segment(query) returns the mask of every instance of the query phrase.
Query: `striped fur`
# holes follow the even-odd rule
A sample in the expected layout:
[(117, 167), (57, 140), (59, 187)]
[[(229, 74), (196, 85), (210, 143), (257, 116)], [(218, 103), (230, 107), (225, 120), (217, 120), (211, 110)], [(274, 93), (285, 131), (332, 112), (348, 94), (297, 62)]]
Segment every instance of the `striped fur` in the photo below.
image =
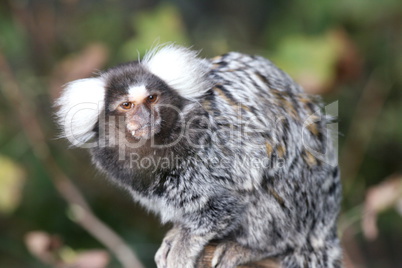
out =
[[(128, 190), (136, 201), (160, 216), (162, 222), (172, 222), (175, 226), (167, 235), (156, 256), (157, 267), (174, 268), (178, 267), (193, 268), (200, 251), (212, 239), (223, 239), (219, 245), (213, 260), (214, 268), (231, 268), (243, 263), (268, 257), (277, 257), (284, 267), (341, 267), (341, 252), (336, 232), (336, 223), (341, 197), (341, 189), (336, 158), (327, 129), (327, 118), (322, 112), (322, 105), (319, 98), (307, 94), (287, 75), (265, 58), (233, 52), (207, 60), (198, 58), (196, 53), (181, 47), (169, 46), (152, 52), (142, 61), (125, 64), (106, 71), (100, 75), (105, 84), (105, 108), (106, 122), (98, 121), (98, 126), (90, 131), (95, 132), (95, 138), (109, 140), (118, 134), (126, 138), (121, 143), (91, 148), (94, 163), (115, 182)], [(127, 97), (131, 88), (144, 87), (148, 93), (155, 91), (160, 95), (160, 102), (149, 111), (157, 118), (153, 136), (146, 140), (134, 140), (125, 128), (115, 128), (115, 121), (107, 119), (119, 114), (108, 104)], [(60, 102), (64, 110), (63, 102), (70, 103), (64, 99)], [(125, 122), (130, 122), (130, 118), (124, 117)], [(169, 110), (167, 104), (176, 107)], [(133, 146), (141, 141), (141, 147)], [(87, 124), (92, 126), (92, 118)], [(106, 128), (105, 135), (100, 131)]]

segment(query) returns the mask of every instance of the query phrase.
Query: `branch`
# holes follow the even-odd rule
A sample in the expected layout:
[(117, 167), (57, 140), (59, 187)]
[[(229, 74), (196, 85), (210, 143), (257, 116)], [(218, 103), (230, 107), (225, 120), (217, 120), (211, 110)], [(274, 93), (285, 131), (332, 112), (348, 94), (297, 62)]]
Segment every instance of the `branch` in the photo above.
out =
[[(205, 248), (197, 264), (197, 268), (212, 268), (211, 265), (212, 260), (214, 252), (216, 248), (216, 244), (210, 244), (205, 247)], [(278, 261), (274, 259), (266, 259), (260, 261), (251, 263), (244, 265), (238, 266), (238, 268), (279, 268), (281, 267)]]
[(21, 126), (36, 157), (40, 159), (48, 173), (51, 180), (60, 194), (70, 206), (77, 223), (86, 230), (112, 252), (122, 264), (124, 268), (144, 268), (128, 245), (111, 229), (99, 219), (95, 215), (90, 208), (84, 197), (78, 189), (64, 173), (52, 156), (44, 134), (40, 124), (37, 119), (34, 106), (27, 100), (8, 63), (0, 48), (0, 73), (2, 80), (1, 90), (11, 104), (10, 107), (16, 107), (12, 113), (17, 115)]

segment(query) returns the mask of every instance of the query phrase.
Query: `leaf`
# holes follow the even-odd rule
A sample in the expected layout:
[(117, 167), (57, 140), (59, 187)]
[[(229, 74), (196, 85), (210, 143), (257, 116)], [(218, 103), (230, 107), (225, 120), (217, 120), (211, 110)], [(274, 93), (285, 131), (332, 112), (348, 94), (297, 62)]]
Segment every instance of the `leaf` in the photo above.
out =
[(77, 251), (68, 246), (63, 244), (59, 236), (50, 234), (43, 231), (31, 231), (25, 235), (25, 243), (30, 253), (44, 263), (54, 267), (64, 267), (87, 268), (106, 268), (110, 261), (110, 255), (106, 250), (96, 249)]
[(380, 184), (376, 186), (371, 187), (367, 192), (366, 199), (364, 205), (364, 211), (362, 225), (364, 235), (369, 239), (375, 239), (378, 234), (378, 230), (376, 222), (378, 213), (387, 209), (394, 207), (398, 208), (399, 205), (402, 201), (402, 176), (395, 175), (385, 180), (385, 181)]
[(51, 235), (43, 231), (40, 230), (28, 232), (25, 236), (25, 244), (30, 253), (44, 263), (49, 264), (54, 264), (58, 261), (56, 252), (58, 251), (62, 244), (59, 237), (54, 235)]
[(22, 192), (23, 187), (25, 180), (25, 175), (23, 169), (16, 163), (12, 160), (4, 156), (0, 155), (0, 213), (9, 214), (13, 212), (20, 203)]

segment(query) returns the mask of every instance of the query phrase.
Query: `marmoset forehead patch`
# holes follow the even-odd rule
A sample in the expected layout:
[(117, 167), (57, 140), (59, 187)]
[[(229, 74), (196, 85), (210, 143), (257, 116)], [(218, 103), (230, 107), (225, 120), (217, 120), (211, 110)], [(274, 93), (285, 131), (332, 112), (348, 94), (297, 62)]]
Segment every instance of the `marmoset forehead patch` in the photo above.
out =
[(146, 89), (145, 85), (142, 85), (138, 86), (133, 86), (129, 87), (128, 92), (128, 101), (139, 103), (143, 101), (148, 95), (149, 94), (147, 89)]

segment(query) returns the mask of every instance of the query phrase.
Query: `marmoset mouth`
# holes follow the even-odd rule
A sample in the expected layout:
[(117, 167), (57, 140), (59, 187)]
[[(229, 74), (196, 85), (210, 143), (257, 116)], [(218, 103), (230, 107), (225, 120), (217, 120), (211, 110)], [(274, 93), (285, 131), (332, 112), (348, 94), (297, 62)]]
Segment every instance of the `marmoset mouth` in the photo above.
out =
[(156, 133), (157, 126), (153, 124), (147, 124), (143, 126), (142, 126), (139, 128), (138, 129), (129, 131), (133, 137), (138, 138), (149, 138)]

